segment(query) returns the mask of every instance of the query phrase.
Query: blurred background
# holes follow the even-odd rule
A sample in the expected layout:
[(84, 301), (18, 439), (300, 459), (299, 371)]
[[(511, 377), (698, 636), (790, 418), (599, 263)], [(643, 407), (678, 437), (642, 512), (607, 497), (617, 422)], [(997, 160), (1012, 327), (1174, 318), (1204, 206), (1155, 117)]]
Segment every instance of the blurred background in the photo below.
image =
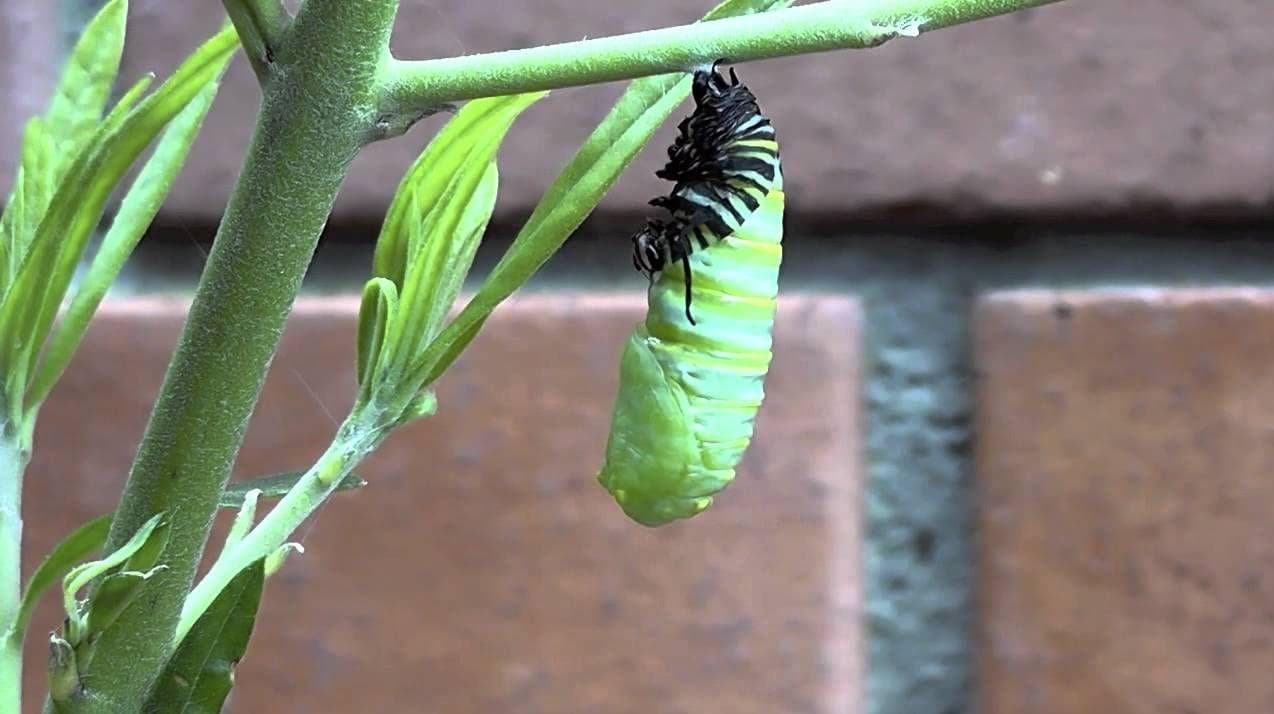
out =
[[(398, 433), (359, 471), (371, 485), (335, 499), (298, 534), (307, 549), (270, 582), (251, 650), (239, 670), (231, 712), (868, 712), (878, 714), (1270, 713), (1274, 703), (1274, 253), (1274, 6), (1265, 0), (1072, 0), (862, 51), (846, 51), (738, 66), (779, 132), (789, 197), (775, 360), (755, 441), (734, 483), (702, 517), (653, 531), (628, 522), (593, 479), (605, 444), (623, 338), (644, 312), (644, 279), (631, 269), (629, 237), (665, 185), (653, 175), (674, 132), (670, 121), (588, 221), (521, 295), (503, 306), (441, 387), (439, 415)], [(27, 488), (28, 568), (68, 529), (114, 506), (251, 129), (259, 91), (240, 57), (169, 200), (42, 417)], [(356, 294), (367, 274), (378, 225), (402, 172), (446, 118), (439, 116), (359, 157), (327, 229), (235, 471), (238, 478), (306, 467), (323, 449), (352, 399)], [(404, 0), (394, 41), (398, 56), (422, 58), (524, 47), (691, 22), (711, 3), (452, 0)], [(482, 279), (553, 178), (624, 88), (617, 84), (559, 91), (526, 112), (503, 144), (499, 206), (472, 276)], [(0, 12), (0, 194), (7, 194), (21, 122), (43, 108), (62, 57), (95, 1), (5, 0)], [(123, 82), (153, 70), (162, 77), (221, 23), (221, 4), (133, 0)], [(43, 638), (30, 637), (31, 663), (42, 661)], [(57, 624), (50, 606), (32, 631)]]

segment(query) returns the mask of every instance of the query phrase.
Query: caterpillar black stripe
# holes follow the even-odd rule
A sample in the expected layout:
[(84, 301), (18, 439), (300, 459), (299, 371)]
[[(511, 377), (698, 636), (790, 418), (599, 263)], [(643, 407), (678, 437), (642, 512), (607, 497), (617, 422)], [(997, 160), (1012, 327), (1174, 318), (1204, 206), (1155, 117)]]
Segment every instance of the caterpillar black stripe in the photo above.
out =
[[(684, 261), (697, 250), (705, 249), (736, 231), (758, 207), (762, 198), (775, 186), (780, 164), (778, 146), (772, 123), (761, 111), (754, 95), (738, 78), (732, 67), (729, 82), (717, 70), (717, 62), (708, 70), (695, 71), (692, 90), (696, 110), (678, 125), (678, 136), (668, 151), (669, 162), (655, 175), (676, 183), (669, 195), (653, 199), (650, 204), (667, 210), (670, 219), (649, 219), (645, 227), (634, 236), (634, 266), (651, 279), (670, 264)], [(691, 269), (684, 272), (686, 317), (695, 325), (691, 311), (693, 278)]]

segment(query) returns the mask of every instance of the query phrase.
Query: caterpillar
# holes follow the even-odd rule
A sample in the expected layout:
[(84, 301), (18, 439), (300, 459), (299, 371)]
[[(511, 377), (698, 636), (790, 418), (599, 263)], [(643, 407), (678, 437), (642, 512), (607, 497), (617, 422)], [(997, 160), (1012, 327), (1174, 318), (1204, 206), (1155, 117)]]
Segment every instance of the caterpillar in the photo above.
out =
[[(694, 81), (695, 112), (681, 124), (667, 167), (656, 175), (677, 182), (669, 196), (651, 202), (670, 211), (670, 220), (650, 219), (634, 237), (634, 266), (650, 277), (647, 317), (630, 335), (621, 358), (619, 387), (603, 464), (596, 478), (630, 518), (651, 528), (706, 511), (715, 496), (734, 479), (734, 470), (751, 441), (755, 417), (764, 397), (764, 380), (770, 364), (785, 201), (776, 135), (749, 92), (732, 72), (730, 85), (713, 69), (697, 72)], [(702, 319), (698, 324), (691, 315), (692, 272)]]

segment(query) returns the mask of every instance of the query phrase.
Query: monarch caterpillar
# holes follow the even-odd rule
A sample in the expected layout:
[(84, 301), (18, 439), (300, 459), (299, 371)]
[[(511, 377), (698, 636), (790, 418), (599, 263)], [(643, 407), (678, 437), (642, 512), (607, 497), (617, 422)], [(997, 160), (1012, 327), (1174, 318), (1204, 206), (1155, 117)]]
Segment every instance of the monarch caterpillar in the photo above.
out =
[[(620, 383), (606, 453), (598, 479), (630, 518), (646, 526), (657, 526), (701, 513), (734, 478), (734, 470), (751, 440), (756, 413), (764, 397), (764, 379), (770, 365), (785, 198), (774, 130), (732, 71), (730, 85), (715, 70), (697, 71), (694, 80), (695, 112), (680, 125), (680, 134), (669, 152), (670, 162), (657, 176), (677, 182), (670, 195), (650, 202), (671, 212), (671, 220), (650, 220), (634, 237), (634, 266), (650, 278), (647, 319), (632, 332), (621, 358)], [(691, 316), (691, 272), (697, 275), (701, 326)]]

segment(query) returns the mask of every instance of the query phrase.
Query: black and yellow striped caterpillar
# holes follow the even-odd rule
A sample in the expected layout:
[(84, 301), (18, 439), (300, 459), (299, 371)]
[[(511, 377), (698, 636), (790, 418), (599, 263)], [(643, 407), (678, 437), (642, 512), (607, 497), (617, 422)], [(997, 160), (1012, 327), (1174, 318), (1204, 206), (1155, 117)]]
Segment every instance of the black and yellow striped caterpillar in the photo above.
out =
[[(677, 182), (669, 195), (650, 202), (670, 212), (669, 220), (650, 220), (633, 238), (635, 267), (650, 278), (647, 319), (631, 334), (621, 360), (621, 380), (603, 466), (597, 478), (630, 517), (644, 525), (657, 526), (702, 512), (734, 478), (734, 470), (751, 440), (756, 413), (764, 397), (764, 379), (770, 364), (783, 226), (784, 193), (775, 131), (750, 92), (732, 72), (728, 83), (713, 66), (695, 73), (693, 88), (696, 110), (679, 127), (679, 135), (669, 152), (669, 164), (656, 175)], [(691, 314), (692, 288), (701, 317), (697, 322)]]

